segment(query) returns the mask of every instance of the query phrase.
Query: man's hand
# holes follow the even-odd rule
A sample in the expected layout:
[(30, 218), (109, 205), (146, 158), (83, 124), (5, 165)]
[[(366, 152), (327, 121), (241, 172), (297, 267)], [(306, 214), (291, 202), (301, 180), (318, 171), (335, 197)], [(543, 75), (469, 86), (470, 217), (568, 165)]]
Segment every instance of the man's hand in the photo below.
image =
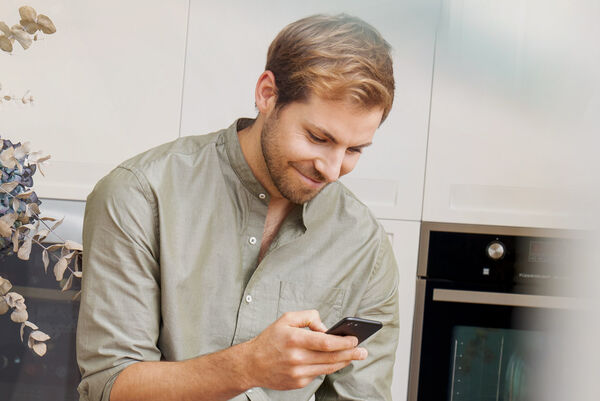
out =
[(344, 337), (325, 334), (326, 328), (320, 319), (318, 311), (288, 312), (268, 327), (258, 336), (247, 343), (248, 359), (248, 375), (251, 387), (262, 387), (280, 390), (287, 390), (305, 387), (317, 376), (325, 374), (330, 374), (345, 367), (354, 360), (361, 360), (367, 358), (367, 351), (363, 348), (356, 348), (357, 341), (356, 337)]

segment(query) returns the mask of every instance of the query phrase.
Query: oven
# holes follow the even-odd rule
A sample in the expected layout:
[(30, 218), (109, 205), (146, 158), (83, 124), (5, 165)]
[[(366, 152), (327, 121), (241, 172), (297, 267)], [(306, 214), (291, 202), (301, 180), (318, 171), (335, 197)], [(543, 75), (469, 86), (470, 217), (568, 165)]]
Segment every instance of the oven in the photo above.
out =
[[(29, 320), (39, 326), (40, 330), (50, 335), (51, 339), (47, 341), (47, 353), (41, 358), (27, 347), (27, 337), (22, 344), (19, 334), (20, 325), (10, 321), (10, 312), (0, 316), (0, 400), (7, 401), (74, 401), (79, 399), (77, 389), (80, 379), (80, 375), (76, 361), (75, 346), (75, 337), (79, 305), (79, 301), (73, 301), (73, 296), (80, 290), (80, 280), (74, 280), (72, 289), (60, 292), (59, 284), (51, 272), (55, 261), (51, 260), (47, 273), (44, 272), (41, 248), (34, 245), (28, 262), (18, 259), (15, 255), (0, 257), (0, 275), (12, 282), (13, 290), (24, 296), (29, 314)], [(81, 232), (85, 202), (42, 199), (41, 208), (45, 217), (65, 218), (63, 224), (54, 231), (60, 238), (81, 242)], [(56, 236), (50, 235), (48, 244), (61, 241)]]
[(423, 222), (421, 230), (408, 396), (408, 401), (459, 401), (540, 400), (536, 389), (542, 378), (543, 365), (550, 363), (552, 350), (558, 346), (557, 328), (579, 311), (579, 301), (571, 292), (572, 272), (568, 264), (577, 243), (572, 232), (558, 230)]

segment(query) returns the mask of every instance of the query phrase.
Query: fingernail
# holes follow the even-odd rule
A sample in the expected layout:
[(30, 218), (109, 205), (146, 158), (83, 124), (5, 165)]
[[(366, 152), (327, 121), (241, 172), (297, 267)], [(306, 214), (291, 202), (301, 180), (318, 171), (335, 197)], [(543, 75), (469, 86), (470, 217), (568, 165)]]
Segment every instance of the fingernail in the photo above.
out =
[(366, 358), (368, 354), (366, 350), (367, 349), (361, 348), (358, 349), (359, 353), (358, 354), (360, 359), (364, 359)]

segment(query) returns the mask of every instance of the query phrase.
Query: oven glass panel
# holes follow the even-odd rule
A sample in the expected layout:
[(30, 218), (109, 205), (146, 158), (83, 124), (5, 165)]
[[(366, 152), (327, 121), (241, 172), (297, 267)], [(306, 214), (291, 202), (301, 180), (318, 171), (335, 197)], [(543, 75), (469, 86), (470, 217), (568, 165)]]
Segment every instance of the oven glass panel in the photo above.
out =
[(507, 401), (534, 400), (536, 394), (531, 394), (535, 369), (539, 364), (540, 352), (545, 348), (548, 341), (547, 334), (541, 331), (491, 328), (470, 326), (455, 326), (452, 333), (449, 390), (447, 401)]

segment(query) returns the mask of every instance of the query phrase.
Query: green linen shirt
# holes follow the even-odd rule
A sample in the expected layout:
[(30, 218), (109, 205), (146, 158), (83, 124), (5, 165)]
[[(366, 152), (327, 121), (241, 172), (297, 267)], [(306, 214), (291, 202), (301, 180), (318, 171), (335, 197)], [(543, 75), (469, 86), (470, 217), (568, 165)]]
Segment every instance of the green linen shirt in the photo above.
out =
[(318, 377), (305, 388), (289, 391), (254, 388), (237, 396), (232, 400), (308, 400), (314, 393), (317, 400), (391, 400), (391, 381), (398, 336), (398, 270), (388, 238), (367, 207), (339, 182), (329, 184), (312, 200), (294, 209), (286, 218), (261, 262), (258, 257), (270, 196), (252, 173), (241, 151), (237, 132), (252, 121), (240, 118), (227, 129), (206, 135), (184, 137), (145, 152), (121, 164), (98, 183), (87, 199), (83, 237), (84, 250), (82, 292), (77, 334), (77, 357), (82, 379), (78, 388), (82, 401), (108, 401), (115, 378), (128, 365), (141, 361), (181, 361), (221, 350), (255, 337), (284, 312), (317, 309), (327, 328), (346, 315), (381, 320), (384, 328), (363, 343), (370, 355), (331, 375)]

